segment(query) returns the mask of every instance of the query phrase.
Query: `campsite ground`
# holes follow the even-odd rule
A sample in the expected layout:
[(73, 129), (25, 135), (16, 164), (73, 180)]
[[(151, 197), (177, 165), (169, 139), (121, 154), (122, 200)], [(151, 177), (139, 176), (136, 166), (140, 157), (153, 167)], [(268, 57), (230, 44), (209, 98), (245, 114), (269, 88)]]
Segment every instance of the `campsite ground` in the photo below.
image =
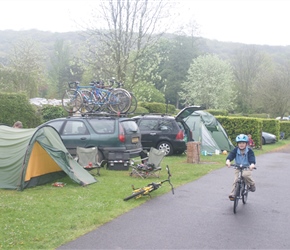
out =
[[(0, 190), (1, 201), (0, 202), (0, 211), (1, 215), (0, 220), (1, 227), (0, 236), (0, 249), (53, 249), (82, 235), (95, 229), (101, 225), (138, 206), (147, 201), (147, 199), (132, 200), (134, 202), (124, 202), (123, 198), (127, 196), (131, 193), (131, 184), (137, 186), (143, 186), (152, 181), (129, 177), (129, 171), (113, 171), (101, 169), (101, 176), (97, 177), (98, 182), (86, 187), (82, 187), (71, 181), (69, 177), (59, 180), (67, 184), (63, 187), (55, 187), (50, 184), (24, 190), (23, 192), (7, 190)], [(180, 186), (184, 184), (198, 179), (202, 176), (217, 169), (224, 167), (225, 155), (201, 156), (201, 164), (192, 164), (186, 163), (186, 155), (181, 156), (171, 156), (164, 159), (162, 164), (163, 168), (160, 178), (166, 177), (165, 166), (169, 165), (173, 176), (172, 181), (175, 187)], [(290, 144), (290, 140), (284, 140), (274, 144), (263, 146), (263, 150), (256, 150), (256, 155), (279, 149), (280, 150), (286, 150)], [(164, 184), (164, 187), (153, 194), (153, 197), (170, 191), (170, 187)]]

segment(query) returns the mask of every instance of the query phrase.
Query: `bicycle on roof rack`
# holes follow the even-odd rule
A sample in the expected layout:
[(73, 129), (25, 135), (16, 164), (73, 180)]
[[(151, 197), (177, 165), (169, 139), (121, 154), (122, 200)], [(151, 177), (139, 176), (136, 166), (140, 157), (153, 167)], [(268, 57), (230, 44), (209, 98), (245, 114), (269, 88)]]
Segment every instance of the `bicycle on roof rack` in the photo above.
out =
[(171, 188), (172, 194), (174, 194), (174, 188), (171, 182), (170, 177), (171, 179), (171, 174), (169, 168), (168, 164), (166, 167), (168, 175), (167, 179), (163, 180), (159, 182), (154, 182), (150, 183), (146, 186), (139, 188), (135, 188), (133, 184), (132, 187), (133, 191), (132, 195), (128, 196), (122, 200), (127, 201), (133, 198), (138, 199), (145, 196), (149, 196), (151, 199), (151, 195), (150, 193), (160, 188), (163, 184), (163, 183), (167, 182), (170, 184)]
[[(93, 81), (87, 86), (80, 86), (80, 82), (73, 82), (69, 83), (69, 89), (65, 91), (65, 92), (62, 98), (62, 104), (65, 110), (71, 113), (74, 113), (79, 111), (82, 113), (98, 112), (107, 111), (115, 113), (125, 113), (129, 111), (132, 105), (132, 95), (125, 89), (121, 88), (122, 85), (123, 84), (115, 81), (110, 81), (111, 85), (105, 86), (104, 81)], [(117, 88), (113, 88), (114, 83), (118, 85)], [(136, 105), (135, 100), (136, 99), (134, 96), (134, 105)]]

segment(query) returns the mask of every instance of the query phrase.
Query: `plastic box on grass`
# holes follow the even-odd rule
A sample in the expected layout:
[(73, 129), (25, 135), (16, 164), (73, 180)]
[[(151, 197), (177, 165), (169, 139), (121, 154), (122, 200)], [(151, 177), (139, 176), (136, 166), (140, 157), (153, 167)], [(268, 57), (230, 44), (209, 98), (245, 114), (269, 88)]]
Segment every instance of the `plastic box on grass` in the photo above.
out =
[(117, 152), (112, 152), (108, 154), (108, 160), (107, 169), (112, 170), (129, 170), (130, 160), (130, 158), (129, 153)]

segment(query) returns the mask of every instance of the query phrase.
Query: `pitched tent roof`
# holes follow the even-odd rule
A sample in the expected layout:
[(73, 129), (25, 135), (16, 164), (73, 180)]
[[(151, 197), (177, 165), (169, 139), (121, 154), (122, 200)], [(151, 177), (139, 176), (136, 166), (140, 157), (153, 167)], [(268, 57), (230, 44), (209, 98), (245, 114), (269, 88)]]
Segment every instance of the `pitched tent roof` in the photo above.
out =
[(222, 126), (213, 115), (207, 112), (200, 110), (196, 110), (189, 115), (183, 118), (191, 130), (193, 135), (193, 140), (201, 142), (201, 150), (204, 150), (210, 153), (215, 153), (215, 149), (221, 151), (225, 150), (229, 151), (233, 149), (234, 147), (227, 135), (223, 127)]
[(0, 188), (9, 189), (15, 189), (22, 190), (25, 188), (52, 182), (67, 175), (76, 182), (81, 185), (88, 185), (96, 182), (97, 180), (73, 159), (65, 147), (57, 131), (52, 126), (47, 126), (31, 129), (26, 129), (12, 128), (4, 125), (0, 125)]

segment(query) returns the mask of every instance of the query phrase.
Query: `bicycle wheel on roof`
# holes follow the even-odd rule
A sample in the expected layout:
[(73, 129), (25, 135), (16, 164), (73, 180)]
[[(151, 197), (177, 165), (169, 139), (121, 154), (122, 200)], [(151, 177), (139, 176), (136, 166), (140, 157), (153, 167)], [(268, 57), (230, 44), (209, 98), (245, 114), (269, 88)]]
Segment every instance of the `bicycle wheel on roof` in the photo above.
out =
[(88, 113), (93, 111), (96, 105), (96, 100), (95, 96), (92, 91), (92, 90), (85, 89), (81, 91), (82, 97), (82, 102), (83, 100), (82, 106), (82, 110), (84, 110), (84, 112), (88, 112)]
[(62, 97), (62, 105), (63, 107), (67, 112), (74, 113), (80, 110), (83, 102), (81, 94), (75, 89), (68, 89), (70, 90), (65, 90), (65, 91)]
[(131, 105), (131, 96), (129, 92), (123, 89), (114, 89), (111, 93), (109, 97), (109, 106), (112, 111), (116, 113), (121, 112), (121, 113), (125, 113), (130, 109)]
[(128, 109), (128, 113), (134, 113), (136, 111), (138, 104), (137, 100), (133, 93), (130, 92), (131, 98), (131, 105), (129, 111)]

